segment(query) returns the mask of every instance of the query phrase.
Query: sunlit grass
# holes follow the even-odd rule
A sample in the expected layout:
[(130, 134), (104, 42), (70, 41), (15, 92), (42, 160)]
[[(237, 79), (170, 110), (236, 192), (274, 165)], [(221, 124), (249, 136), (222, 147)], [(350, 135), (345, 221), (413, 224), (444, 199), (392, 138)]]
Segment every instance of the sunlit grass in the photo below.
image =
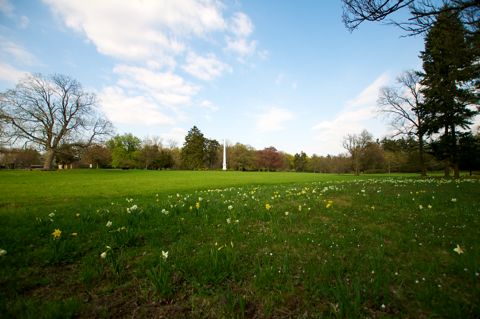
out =
[(115, 191), (104, 198), (74, 194), (68, 191), (69, 200), (55, 206), (34, 196), (35, 204), (5, 205), (2, 210), (0, 249), (7, 251), (0, 258), (0, 313), (14, 317), (62, 316), (99, 317), (139, 316), (156, 317), (343, 317), (439, 317), (464, 318), (480, 316), (480, 251), (478, 245), (480, 237), (479, 180), (452, 181), (439, 179), (377, 178), (364, 179), (317, 176), (313, 174), (290, 174), (290, 179), (281, 176), (287, 185), (238, 180), (236, 186), (225, 186), (223, 181), (203, 181), (195, 192), (195, 173), (189, 172), (190, 184), (181, 191), (180, 186), (159, 187), (153, 181), (148, 190), (140, 193), (136, 184), (116, 197)]

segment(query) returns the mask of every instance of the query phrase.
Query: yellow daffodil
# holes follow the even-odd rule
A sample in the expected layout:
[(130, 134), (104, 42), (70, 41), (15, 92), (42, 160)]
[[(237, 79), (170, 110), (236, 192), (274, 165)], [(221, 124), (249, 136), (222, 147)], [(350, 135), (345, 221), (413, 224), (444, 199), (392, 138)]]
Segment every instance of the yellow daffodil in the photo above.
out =
[(198, 209), (200, 208), (200, 202), (196, 202), (195, 206), (197, 210)]
[(332, 200), (328, 200), (326, 206), (327, 209), (331, 207), (332, 207), (333, 203), (333, 201)]
[(266, 203), (265, 207), (268, 211), (269, 210), (271, 209), (271, 205), (268, 203)]
[(60, 238), (62, 231), (59, 229), (55, 229), (52, 233), (52, 236), (55, 238), (53, 239), (57, 239)]

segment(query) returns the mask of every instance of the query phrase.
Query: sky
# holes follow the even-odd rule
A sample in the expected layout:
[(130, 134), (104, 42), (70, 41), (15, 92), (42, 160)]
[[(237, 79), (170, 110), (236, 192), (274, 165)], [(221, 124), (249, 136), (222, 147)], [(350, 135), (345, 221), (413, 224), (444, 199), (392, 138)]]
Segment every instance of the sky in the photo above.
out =
[(346, 134), (356, 134), (365, 128), (378, 139), (392, 132), (387, 120), (375, 112), (379, 88), (394, 83), (395, 77), (405, 70), (420, 69), (422, 64), (419, 55), (425, 44), (422, 37), (401, 37), (406, 34), (394, 26), (377, 23), (364, 23), (355, 32), (349, 32), (341, 22), (342, 9), (341, 0), (268, 1), (172, 0), (41, 0), (0, 0), (0, 92), (12, 88), (26, 73), (65, 74), (77, 79), (87, 91), (94, 92), (99, 99), (99, 107), (115, 127), (117, 134), (131, 133), (140, 138), (159, 137), (168, 145), (174, 140), (180, 147), (189, 129), (196, 125), (206, 137), (230, 143), (240, 142), (261, 149), (271, 146), (292, 154), (303, 151), (310, 155), (343, 154), (342, 139)]

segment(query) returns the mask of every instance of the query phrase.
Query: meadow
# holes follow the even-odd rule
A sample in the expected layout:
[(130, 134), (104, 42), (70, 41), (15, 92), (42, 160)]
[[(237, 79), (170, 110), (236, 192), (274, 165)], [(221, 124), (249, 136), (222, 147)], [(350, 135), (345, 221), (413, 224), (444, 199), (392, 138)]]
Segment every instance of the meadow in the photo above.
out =
[(439, 178), (420, 179), (413, 175), (325, 175), (319, 174), (165, 171), (77, 170), (52, 172), (30, 171), (0, 171), (0, 315), (6, 318), (135, 317), (188, 318), (480, 318), (480, 179), (447, 180)]

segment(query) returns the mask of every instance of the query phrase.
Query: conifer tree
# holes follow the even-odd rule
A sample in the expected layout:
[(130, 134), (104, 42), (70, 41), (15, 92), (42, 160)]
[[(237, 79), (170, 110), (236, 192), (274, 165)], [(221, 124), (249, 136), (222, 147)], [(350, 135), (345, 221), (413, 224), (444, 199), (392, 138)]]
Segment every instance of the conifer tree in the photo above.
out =
[(193, 126), (185, 137), (185, 141), (182, 148), (181, 155), (183, 166), (188, 169), (200, 169), (204, 167), (205, 149), (205, 142), (206, 140), (203, 134), (196, 126)]
[(476, 79), (474, 68), (475, 53), (467, 41), (465, 28), (456, 14), (450, 11), (444, 11), (438, 15), (437, 20), (428, 33), (425, 40), (425, 50), (421, 54), (424, 72), (422, 83), (422, 92), (425, 98), (423, 110), (426, 116), (425, 127), (427, 134), (442, 132), (440, 139), (442, 152), (447, 164), (445, 173), (447, 177), (450, 166), (454, 166), (455, 178), (459, 177), (457, 140), (459, 129), (466, 129), (471, 123), (471, 119), (477, 112), (468, 107), (478, 101), (478, 95), (473, 84)]

